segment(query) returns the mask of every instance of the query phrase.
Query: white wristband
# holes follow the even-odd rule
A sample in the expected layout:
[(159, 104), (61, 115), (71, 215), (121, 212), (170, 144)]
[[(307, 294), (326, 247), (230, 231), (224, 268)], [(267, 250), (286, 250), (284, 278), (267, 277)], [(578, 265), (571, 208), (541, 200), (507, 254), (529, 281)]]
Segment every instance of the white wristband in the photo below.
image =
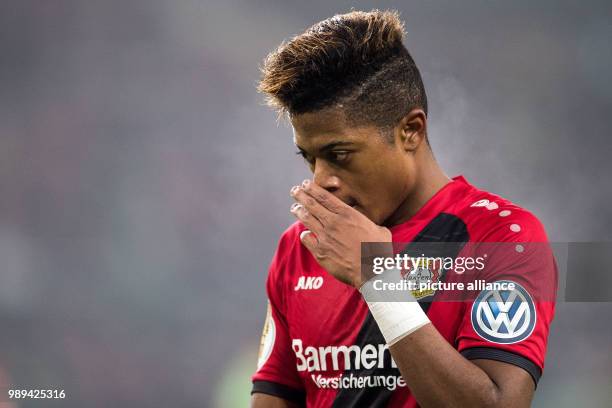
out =
[(383, 289), (389, 288), (390, 284), (400, 287), (402, 278), (398, 269), (386, 271), (371, 278), (359, 289), (365, 300), (386, 342), (390, 346), (421, 327), (430, 322), (427, 316), (408, 288), (400, 290)]

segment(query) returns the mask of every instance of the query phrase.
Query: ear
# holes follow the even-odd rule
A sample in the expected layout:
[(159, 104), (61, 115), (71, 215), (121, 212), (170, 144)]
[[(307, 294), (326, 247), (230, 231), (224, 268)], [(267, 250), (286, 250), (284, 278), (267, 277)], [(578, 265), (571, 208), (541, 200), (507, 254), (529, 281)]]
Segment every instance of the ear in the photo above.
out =
[(422, 109), (418, 108), (412, 110), (402, 118), (395, 128), (396, 138), (406, 151), (414, 152), (424, 143), (426, 143), (427, 135), (427, 119), (426, 115)]

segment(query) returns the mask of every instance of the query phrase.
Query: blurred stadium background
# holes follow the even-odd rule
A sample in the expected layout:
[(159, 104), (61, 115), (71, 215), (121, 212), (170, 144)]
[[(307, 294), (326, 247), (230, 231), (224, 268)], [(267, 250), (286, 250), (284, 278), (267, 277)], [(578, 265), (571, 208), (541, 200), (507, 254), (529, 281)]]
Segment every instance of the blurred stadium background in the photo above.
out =
[[(0, 387), (66, 389), (66, 401), (22, 401), (11, 406), (107, 407), (112, 406), (238, 407), (246, 405), (265, 309), (264, 283), (267, 266), (281, 232), (290, 222), (288, 189), (308, 173), (294, 153), (289, 126), (277, 123), (255, 90), (260, 61), (276, 44), (321, 19), (351, 9), (398, 8), (407, 25), (407, 44), (423, 74), (430, 101), (430, 137), (438, 159), (451, 175), (464, 174), (472, 183), (512, 199), (541, 217), (553, 241), (612, 241), (610, 112), (612, 108), (612, 5), (605, 1), (414, 1), (410, 2), (278, 1), (28, 1), (3, 1), (0, 15)], [(534, 407), (612, 406), (612, 303), (559, 303), (550, 338), (547, 366), (535, 398)]]

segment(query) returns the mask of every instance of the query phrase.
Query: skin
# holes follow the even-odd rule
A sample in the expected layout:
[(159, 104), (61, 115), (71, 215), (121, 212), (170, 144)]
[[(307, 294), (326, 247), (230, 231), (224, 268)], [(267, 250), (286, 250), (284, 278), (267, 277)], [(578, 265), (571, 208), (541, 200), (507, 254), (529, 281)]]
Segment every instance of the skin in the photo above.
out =
[[(333, 109), (291, 117), (296, 145), (303, 154), (313, 173), (313, 179), (292, 188), (290, 193), (296, 202), (290, 210), (308, 229), (301, 237), (302, 244), (308, 249), (323, 268), (340, 281), (358, 288), (362, 285), (360, 243), (365, 242), (391, 242), (391, 233), (388, 228), (408, 220), (440, 189), (450, 181), (438, 165), (427, 142), (427, 118), (421, 109), (412, 110), (393, 128), (391, 144), (374, 126), (355, 126), (347, 123), (341, 111)], [(532, 378), (525, 370), (510, 364), (489, 360), (467, 360), (444, 339), (432, 324), (426, 324), (390, 347), (390, 351), (402, 375), (421, 407), (529, 407), (535, 387)], [(252, 407), (291, 407), (295, 405), (276, 397), (254, 393)]]

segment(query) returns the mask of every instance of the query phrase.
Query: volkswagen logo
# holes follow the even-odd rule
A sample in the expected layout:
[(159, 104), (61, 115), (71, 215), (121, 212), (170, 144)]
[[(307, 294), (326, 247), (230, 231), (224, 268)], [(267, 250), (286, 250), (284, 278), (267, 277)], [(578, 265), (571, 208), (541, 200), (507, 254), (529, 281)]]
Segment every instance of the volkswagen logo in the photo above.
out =
[(519, 284), (509, 281), (498, 281), (514, 284), (515, 290), (483, 290), (474, 301), (471, 313), (471, 321), (475, 332), (484, 339), (495, 343), (508, 344), (519, 342), (529, 337), (534, 329), (536, 321), (536, 312), (533, 300), (526, 290)]

